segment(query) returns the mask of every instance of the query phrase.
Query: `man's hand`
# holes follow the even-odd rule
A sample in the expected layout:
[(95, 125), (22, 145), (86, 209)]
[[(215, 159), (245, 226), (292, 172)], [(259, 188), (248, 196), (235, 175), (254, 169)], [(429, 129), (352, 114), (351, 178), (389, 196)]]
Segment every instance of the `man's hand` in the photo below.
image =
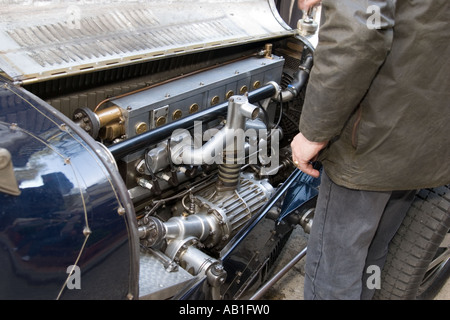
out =
[(328, 141), (322, 142), (314, 142), (310, 141), (304, 137), (302, 133), (296, 135), (291, 143), (292, 155), (292, 159), (295, 165), (303, 172), (311, 176), (318, 178), (321, 172), (313, 168), (312, 163), (317, 158), (319, 151), (323, 149), (327, 145)]
[(306, 12), (311, 7), (313, 7), (320, 3), (321, 0), (299, 0), (298, 3), (298, 8)]

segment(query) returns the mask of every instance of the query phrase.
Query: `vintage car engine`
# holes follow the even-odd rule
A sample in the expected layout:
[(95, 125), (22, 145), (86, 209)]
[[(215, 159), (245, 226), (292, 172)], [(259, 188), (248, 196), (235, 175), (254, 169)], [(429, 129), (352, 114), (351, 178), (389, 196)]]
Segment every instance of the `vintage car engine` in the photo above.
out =
[[(189, 164), (199, 165), (211, 163), (211, 151), (220, 150), (224, 147), (233, 154), (231, 163), (219, 161), (217, 179), (213, 181), (202, 182), (185, 193), (172, 209), (176, 214), (164, 222), (155, 216), (151, 216), (151, 209), (139, 222), (139, 233), (142, 245), (153, 248), (163, 248), (164, 253), (171, 259), (193, 274), (205, 273), (213, 284), (221, 284), (225, 281), (226, 273), (218, 260), (205, 253), (200, 249), (205, 248), (216, 252), (220, 251), (237, 232), (263, 205), (269, 199), (273, 192), (273, 188), (267, 179), (255, 179), (254, 175), (241, 172), (242, 161), (236, 157), (239, 150), (234, 146), (232, 150), (227, 146), (234, 143), (236, 132), (245, 128), (245, 120), (256, 118), (259, 109), (253, 105), (249, 104), (245, 96), (232, 96), (229, 100), (228, 116), (225, 126), (219, 131), (205, 144), (196, 149), (189, 143), (185, 144), (181, 142), (171, 148), (171, 158), (177, 162), (177, 157), (181, 157)], [(221, 152), (220, 157), (228, 158)]]
[[(114, 107), (109, 107), (122, 112), (110, 112), (118, 117), (111, 122), (99, 120), (106, 111), (99, 111), (101, 116), (95, 117), (86, 112), (84, 118), (90, 118), (79, 125), (86, 130), (85, 124), (100, 128), (94, 132), (103, 132), (102, 122), (108, 125), (122, 123), (123, 129), (117, 131), (133, 138), (142, 126), (152, 129), (157, 128), (159, 124), (177, 120), (177, 116), (184, 114), (195, 114), (199, 105), (217, 105), (220, 96), (226, 108), (225, 116), (206, 122), (196, 121), (190, 130), (177, 128), (169, 138), (125, 156), (120, 163), (132, 199), (138, 209), (138, 228), (141, 247), (141, 296), (150, 298), (171, 296), (176, 289), (183, 286), (187, 279), (201, 275), (206, 275), (216, 297), (220, 297), (219, 288), (226, 280), (227, 274), (220, 260), (222, 250), (244, 225), (264, 206), (274, 193), (275, 188), (269, 178), (290, 165), (288, 154), (281, 156), (280, 143), (283, 133), (282, 129), (274, 123), (278, 96), (282, 90), (280, 84), (285, 59), (269, 53), (244, 59), (153, 88), (111, 101)], [(249, 102), (248, 88), (259, 89), (262, 83), (270, 83), (268, 87), (275, 88), (275, 100), (269, 98), (255, 104)], [(153, 273), (156, 267), (162, 268), (159, 277), (144, 276), (150, 269)], [(286, 102), (295, 96), (287, 89), (284, 93)], [(180, 272), (186, 272), (185, 277), (179, 280)], [(161, 282), (167, 291), (166, 296), (161, 289)], [(109, 135), (110, 141), (121, 137)], [(310, 67), (311, 60), (307, 59), (306, 67)], [(147, 279), (158, 280), (158, 285)]]

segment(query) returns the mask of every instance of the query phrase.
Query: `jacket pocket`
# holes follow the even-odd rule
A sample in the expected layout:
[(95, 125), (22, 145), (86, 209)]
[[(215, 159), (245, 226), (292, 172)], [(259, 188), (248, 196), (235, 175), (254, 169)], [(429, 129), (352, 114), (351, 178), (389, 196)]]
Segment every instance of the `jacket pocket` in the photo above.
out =
[(359, 130), (362, 114), (362, 110), (361, 106), (357, 109), (356, 113), (355, 122), (354, 120), (353, 126), (351, 138), (351, 143), (353, 147), (353, 148), (357, 149), (358, 143), (358, 136)]

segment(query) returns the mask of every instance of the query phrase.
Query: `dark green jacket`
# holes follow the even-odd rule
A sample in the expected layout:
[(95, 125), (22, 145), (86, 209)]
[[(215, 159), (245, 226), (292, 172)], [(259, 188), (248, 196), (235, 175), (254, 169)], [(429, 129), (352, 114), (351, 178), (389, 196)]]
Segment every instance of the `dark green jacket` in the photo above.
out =
[[(450, 0), (390, 0), (386, 1), (336, 0), (323, 0), (322, 5), (322, 18), (314, 65), (311, 73), (299, 127), (304, 136), (312, 141), (331, 141), (320, 157), (326, 172), (335, 183), (353, 189), (382, 191), (416, 189), (450, 184)], [(377, 7), (381, 15), (377, 21)]]

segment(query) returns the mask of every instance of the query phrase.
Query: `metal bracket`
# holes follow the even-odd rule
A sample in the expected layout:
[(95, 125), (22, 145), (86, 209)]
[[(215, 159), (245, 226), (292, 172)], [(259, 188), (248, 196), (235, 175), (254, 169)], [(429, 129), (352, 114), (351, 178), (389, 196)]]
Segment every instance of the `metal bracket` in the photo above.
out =
[(155, 109), (151, 111), (150, 116), (150, 123), (151, 129), (161, 126), (167, 123), (168, 121), (168, 117), (169, 105), (166, 105)]

